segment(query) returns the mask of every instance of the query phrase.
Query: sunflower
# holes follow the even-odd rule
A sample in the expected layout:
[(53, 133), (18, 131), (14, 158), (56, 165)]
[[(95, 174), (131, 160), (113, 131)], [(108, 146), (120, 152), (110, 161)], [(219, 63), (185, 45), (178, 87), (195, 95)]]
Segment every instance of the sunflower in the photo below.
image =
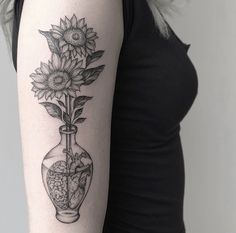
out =
[(79, 91), (80, 86), (83, 82), (81, 73), (82, 69), (81, 67), (83, 62), (76, 59), (69, 59), (64, 56), (62, 57), (54, 53), (52, 55), (51, 61), (48, 62), (48, 64), (44, 63), (41, 63), (40, 68), (36, 69), (34, 73), (29, 76), (33, 79), (32, 85), (33, 85), (32, 91), (35, 91), (35, 96), (39, 99), (45, 97), (46, 101), (50, 97), (51, 99), (55, 97), (59, 99), (61, 98), (63, 94), (73, 96), (71, 97), (76, 97), (76, 92)]
[(96, 44), (94, 40), (98, 38), (96, 31), (95, 33), (92, 28), (87, 28), (87, 24), (85, 24), (85, 19), (83, 18), (78, 20), (76, 16), (74, 14), (73, 16), (70, 20), (66, 17), (65, 16), (65, 20), (60, 19), (60, 26), (52, 25), (52, 29), (50, 30), (52, 34), (52, 35), (55, 39), (59, 40), (59, 46), (63, 54), (68, 57), (72, 56), (72, 54), (75, 58), (78, 53), (80, 57), (85, 56), (85, 57), (95, 51)]

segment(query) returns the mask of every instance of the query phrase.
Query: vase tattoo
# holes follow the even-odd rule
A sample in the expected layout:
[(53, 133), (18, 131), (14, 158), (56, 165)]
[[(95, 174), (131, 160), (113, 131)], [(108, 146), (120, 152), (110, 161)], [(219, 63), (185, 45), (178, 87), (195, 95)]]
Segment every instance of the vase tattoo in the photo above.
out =
[(93, 29), (88, 27), (84, 18), (79, 19), (74, 15), (70, 18), (60, 19), (59, 25), (53, 25), (49, 31), (38, 31), (46, 38), (51, 54), (51, 59), (46, 63), (41, 62), (40, 67), (35, 70), (30, 76), (33, 80), (32, 85), (32, 90), (49, 115), (63, 122), (63, 125), (58, 129), (61, 136), (59, 144), (49, 151), (44, 158), (42, 165), (42, 177), (44, 186), (56, 210), (56, 218), (63, 223), (72, 223), (77, 221), (80, 217), (79, 210), (88, 192), (92, 180), (93, 168), (93, 163), (89, 153), (78, 144), (76, 139), (77, 129), (77, 125), (82, 123), (87, 119), (81, 116), (85, 105), (93, 97), (89, 96), (80, 95), (82, 88), (91, 84), (96, 80), (104, 69), (105, 65), (94, 66), (103, 55), (104, 51), (100, 50), (96, 52), (96, 39), (98, 39), (97, 33)]

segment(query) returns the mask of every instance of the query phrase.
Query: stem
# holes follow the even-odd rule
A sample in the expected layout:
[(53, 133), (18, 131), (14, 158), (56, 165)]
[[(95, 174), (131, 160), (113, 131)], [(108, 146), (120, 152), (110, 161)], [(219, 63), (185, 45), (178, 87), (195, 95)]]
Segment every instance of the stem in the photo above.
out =
[[(68, 108), (68, 98), (66, 94), (65, 96), (65, 100), (66, 110), (67, 115), (69, 111)], [(67, 136), (66, 134), (66, 150), (69, 151), (68, 134)], [(69, 127), (67, 121), (66, 124), (66, 131), (69, 131)]]
[[(69, 199), (69, 181), (70, 171), (69, 160), (70, 156), (69, 154), (71, 150), (70, 151), (71, 147), (71, 135), (66, 134), (66, 152), (67, 150), (66, 157), (66, 161), (67, 177), (67, 194)], [(65, 94), (65, 100), (66, 112), (69, 116), (70, 108), (70, 104), (68, 98), (67, 94), (66, 96)], [(70, 129), (70, 124), (69, 126), (67, 122), (66, 125), (66, 131), (69, 131)]]
[[(65, 95), (65, 100), (66, 112), (70, 117), (71, 119), (72, 117), (72, 97), (70, 96)], [(66, 135), (66, 150), (69, 151), (72, 149), (71, 142), (71, 135), (67, 134), (69, 135)], [(71, 131), (71, 122), (70, 124), (66, 123), (66, 131)]]
[[(68, 103), (69, 107), (68, 105), (68, 116), (69, 114), (71, 121), (72, 119), (72, 98), (73, 97), (69, 96)], [(71, 125), (70, 123), (69, 128), (71, 131)]]

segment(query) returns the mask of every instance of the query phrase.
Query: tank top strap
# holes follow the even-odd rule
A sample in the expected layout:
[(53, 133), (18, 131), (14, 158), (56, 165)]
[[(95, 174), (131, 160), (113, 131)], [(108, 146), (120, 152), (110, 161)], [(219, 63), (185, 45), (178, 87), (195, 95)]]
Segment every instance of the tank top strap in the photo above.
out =
[(17, 72), (17, 54), (18, 38), (21, 15), (24, 1), (25, 0), (15, 0), (14, 5), (14, 16), (12, 32), (12, 58), (14, 67)]
[(128, 38), (131, 31), (133, 22), (134, 6), (134, 0), (123, 0), (123, 12), (124, 34), (124, 42), (127, 41)]

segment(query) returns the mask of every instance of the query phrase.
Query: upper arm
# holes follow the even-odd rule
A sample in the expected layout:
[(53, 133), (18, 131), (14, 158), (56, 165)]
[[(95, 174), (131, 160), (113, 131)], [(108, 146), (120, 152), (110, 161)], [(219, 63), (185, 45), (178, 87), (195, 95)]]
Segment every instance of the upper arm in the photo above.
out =
[[(33, 233), (40, 232), (48, 233), (55, 229), (59, 232), (66, 232), (67, 229), (84, 232), (100, 232), (105, 212), (108, 185), (109, 161), (110, 126), (113, 96), (118, 59), (123, 36), (122, 6), (121, 1), (105, 0), (25, 0), (21, 19), (18, 44), (17, 70), (20, 114), (27, 194), (30, 211), (31, 229)], [(69, 226), (61, 224), (54, 219), (53, 208), (44, 189), (41, 175), (46, 179), (51, 179), (49, 174), (41, 174), (41, 164), (47, 154), (60, 140), (59, 127), (64, 124), (70, 128), (77, 124), (78, 130), (76, 138), (78, 144), (86, 150), (92, 159), (94, 168), (92, 184), (83, 205), (80, 222)], [(72, 149), (72, 157), (79, 155), (73, 152), (74, 146), (67, 143), (67, 149)], [(53, 198), (54, 187), (51, 186), (51, 198)], [(54, 169), (56, 165), (49, 162), (50, 166)], [(48, 221), (51, 223), (45, 223), (41, 221)]]

